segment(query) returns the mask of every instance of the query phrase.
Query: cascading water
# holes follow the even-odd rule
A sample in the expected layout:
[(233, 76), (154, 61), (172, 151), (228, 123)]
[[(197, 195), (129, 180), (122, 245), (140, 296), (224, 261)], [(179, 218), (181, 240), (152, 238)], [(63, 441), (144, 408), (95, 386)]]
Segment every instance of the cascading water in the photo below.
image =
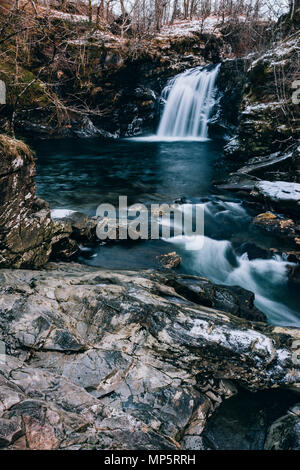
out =
[[(280, 301), (279, 292), (285, 289), (288, 297), (288, 266), (292, 266), (292, 263), (286, 262), (281, 256), (276, 255), (271, 259), (249, 259), (248, 254), (237, 255), (231, 242), (226, 240), (216, 240), (206, 236), (195, 235), (189, 236), (184, 235), (171, 238), (165, 241), (176, 245), (176, 251), (184, 258), (181, 266), (189, 272), (205, 277), (218, 284), (233, 286), (240, 286), (255, 293), (255, 305), (266, 314), (271, 322), (280, 325), (299, 326), (299, 316), (293, 308), (289, 308)], [(233, 224), (234, 219), (241, 221), (247, 217), (247, 213), (238, 203), (220, 202), (216, 204), (210, 202), (202, 204), (205, 211), (205, 220), (209, 223), (210, 219), (216, 224), (227, 221)], [(185, 208), (192, 210), (192, 204)]]
[(198, 67), (187, 71), (170, 80), (167, 86), (163, 91), (162, 98), (166, 100), (165, 106), (158, 130), (157, 135), (158, 138), (174, 138), (207, 140), (208, 136), (208, 122), (215, 102), (214, 98), (215, 94), (215, 83), (220, 68), (220, 64), (213, 67)]

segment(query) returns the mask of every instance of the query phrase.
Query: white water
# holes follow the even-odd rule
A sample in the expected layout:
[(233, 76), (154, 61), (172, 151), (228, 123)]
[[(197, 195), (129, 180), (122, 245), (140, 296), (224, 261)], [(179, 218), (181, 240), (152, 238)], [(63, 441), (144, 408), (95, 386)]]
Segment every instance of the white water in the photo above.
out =
[(265, 312), (269, 319), (272, 323), (293, 326), (299, 326), (298, 314), (281, 303), (275, 300), (277, 291), (283, 288), (288, 283), (287, 266), (293, 264), (285, 262), (280, 256), (275, 256), (271, 259), (257, 259), (249, 260), (247, 253), (241, 256), (236, 255), (230, 242), (223, 240), (219, 241), (207, 237), (193, 236), (180, 236), (166, 240), (185, 251), (183, 265), (186, 263), (189, 270), (192, 269), (194, 273), (207, 277), (213, 282), (219, 284), (242, 287), (255, 293), (255, 304), (261, 311)]
[(215, 102), (214, 98), (215, 94), (215, 82), (219, 71), (220, 65), (210, 68), (202, 68), (198, 67), (187, 71), (170, 80), (166, 88), (163, 90), (162, 97), (166, 102), (162, 117), (159, 126), (156, 138), (163, 140), (208, 140), (208, 122)]

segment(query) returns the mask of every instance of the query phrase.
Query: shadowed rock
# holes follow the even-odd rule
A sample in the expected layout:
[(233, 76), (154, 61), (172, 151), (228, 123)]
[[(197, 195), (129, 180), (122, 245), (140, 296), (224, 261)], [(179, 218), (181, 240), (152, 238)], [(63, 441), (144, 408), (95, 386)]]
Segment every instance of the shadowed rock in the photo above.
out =
[[(64, 449), (193, 449), (202, 447), (201, 435), (208, 418), (224, 399), (236, 393), (236, 383), (254, 391), (278, 387), (298, 387), (299, 371), (293, 360), (292, 344), (299, 338), (299, 330), (272, 327), (261, 323), (252, 323), (224, 312), (193, 302), (173, 287), (165, 272), (106, 271), (76, 264), (50, 263), (43, 271), (1, 270), (0, 329), (7, 353), (5, 362), (0, 365), (0, 418), (17, 427), (16, 431), (8, 432), (1, 445), (7, 448)], [(19, 435), (17, 418), (22, 420), (22, 436)], [(174, 287), (177, 275), (170, 273)]]
[[(35, 195), (36, 188), (34, 180), (35, 172), (35, 165), (34, 158), (29, 148), (22, 142), (0, 134), (0, 156), (1, 160), (0, 173), (0, 267), (40, 267), (48, 261), (51, 254), (55, 249), (55, 245), (60, 243), (64, 240), (66, 246), (69, 233), (65, 231), (63, 226), (52, 221), (48, 204)], [(70, 254), (76, 252), (76, 247), (71, 242), (65, 250)]]

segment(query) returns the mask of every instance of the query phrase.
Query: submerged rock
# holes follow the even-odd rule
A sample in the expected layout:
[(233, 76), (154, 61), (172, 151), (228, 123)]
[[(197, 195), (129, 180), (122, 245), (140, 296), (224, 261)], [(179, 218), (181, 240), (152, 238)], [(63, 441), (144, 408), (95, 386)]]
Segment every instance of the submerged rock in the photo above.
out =
[[(201, 436), (208, 418), (223, 401), (237, 392), (235, 383), (252, 390), (296, 386), (300, 379), (298, 367), (293, 360), (292, 344), (299, 336), (299, 331), (287, 328), (278, 329), (261, 323), (252, 323), (224, 312), (194, 302), (171, 286), (165, 273), (125, 271), (107, 271), (75, 264), (51, 263), (42, 271), (16, 270), (1, 270), (0, 336), (6, 347), (6, 358), (0, 365), (0, 419), (4, 420), (7, 431), (0, 444), (5, 448), (58, 449), (193, 449), (201, 447)], [(177, 275), (172, 274), (174, 284)]]

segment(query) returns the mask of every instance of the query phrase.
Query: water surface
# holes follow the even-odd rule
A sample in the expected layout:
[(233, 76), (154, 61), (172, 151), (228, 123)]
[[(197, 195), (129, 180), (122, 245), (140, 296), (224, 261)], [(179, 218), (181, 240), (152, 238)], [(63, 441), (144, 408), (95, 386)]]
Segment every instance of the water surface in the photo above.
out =
[(79, 258), (80, 262), (111, 269), (133, 269), (157, 267), (157, 255), (176, 250), (182, 257), (182, 264), (178, 269), (183, 272), (202, 275), (219, 284), (239, 285), (256, 293), (256, 305), (267, 314), (270, 322), (287, 325), (299, 325), (299, 298), (297, 286), (290, 282), (287, 275), (289, 264), (279, 255), (273, 256), (268, 249), (281, 246), (282, 242), (270, 237), (263, 236), (250, 225), (251, 217), (255, 214), (247, 204), (230, 194), (217, 192), (212, 181), (224, 176), (226, 167), (222, 154), (222, 142), (212, 140), (204, 142), (164, 142), (129, 139), (105, 143), (99, 139), (67, 140), (34, 142), (37, 156), (37, 181), (38, 195), (50, 203), (51, 209), (65, 209), (78, 210), (94, 216), (98, 205), (104, 202), (118, 205), (119, 195), (128, 196), (128, 203), (170, 203), (176, 200), (204, 205), (205, 213), (205, 237), (203, 249), (197, 237), (166, 240), (140, 241), (136, 242), (129, 241), (110, 244), (99, 243), (97, 247), (85, 248)]

